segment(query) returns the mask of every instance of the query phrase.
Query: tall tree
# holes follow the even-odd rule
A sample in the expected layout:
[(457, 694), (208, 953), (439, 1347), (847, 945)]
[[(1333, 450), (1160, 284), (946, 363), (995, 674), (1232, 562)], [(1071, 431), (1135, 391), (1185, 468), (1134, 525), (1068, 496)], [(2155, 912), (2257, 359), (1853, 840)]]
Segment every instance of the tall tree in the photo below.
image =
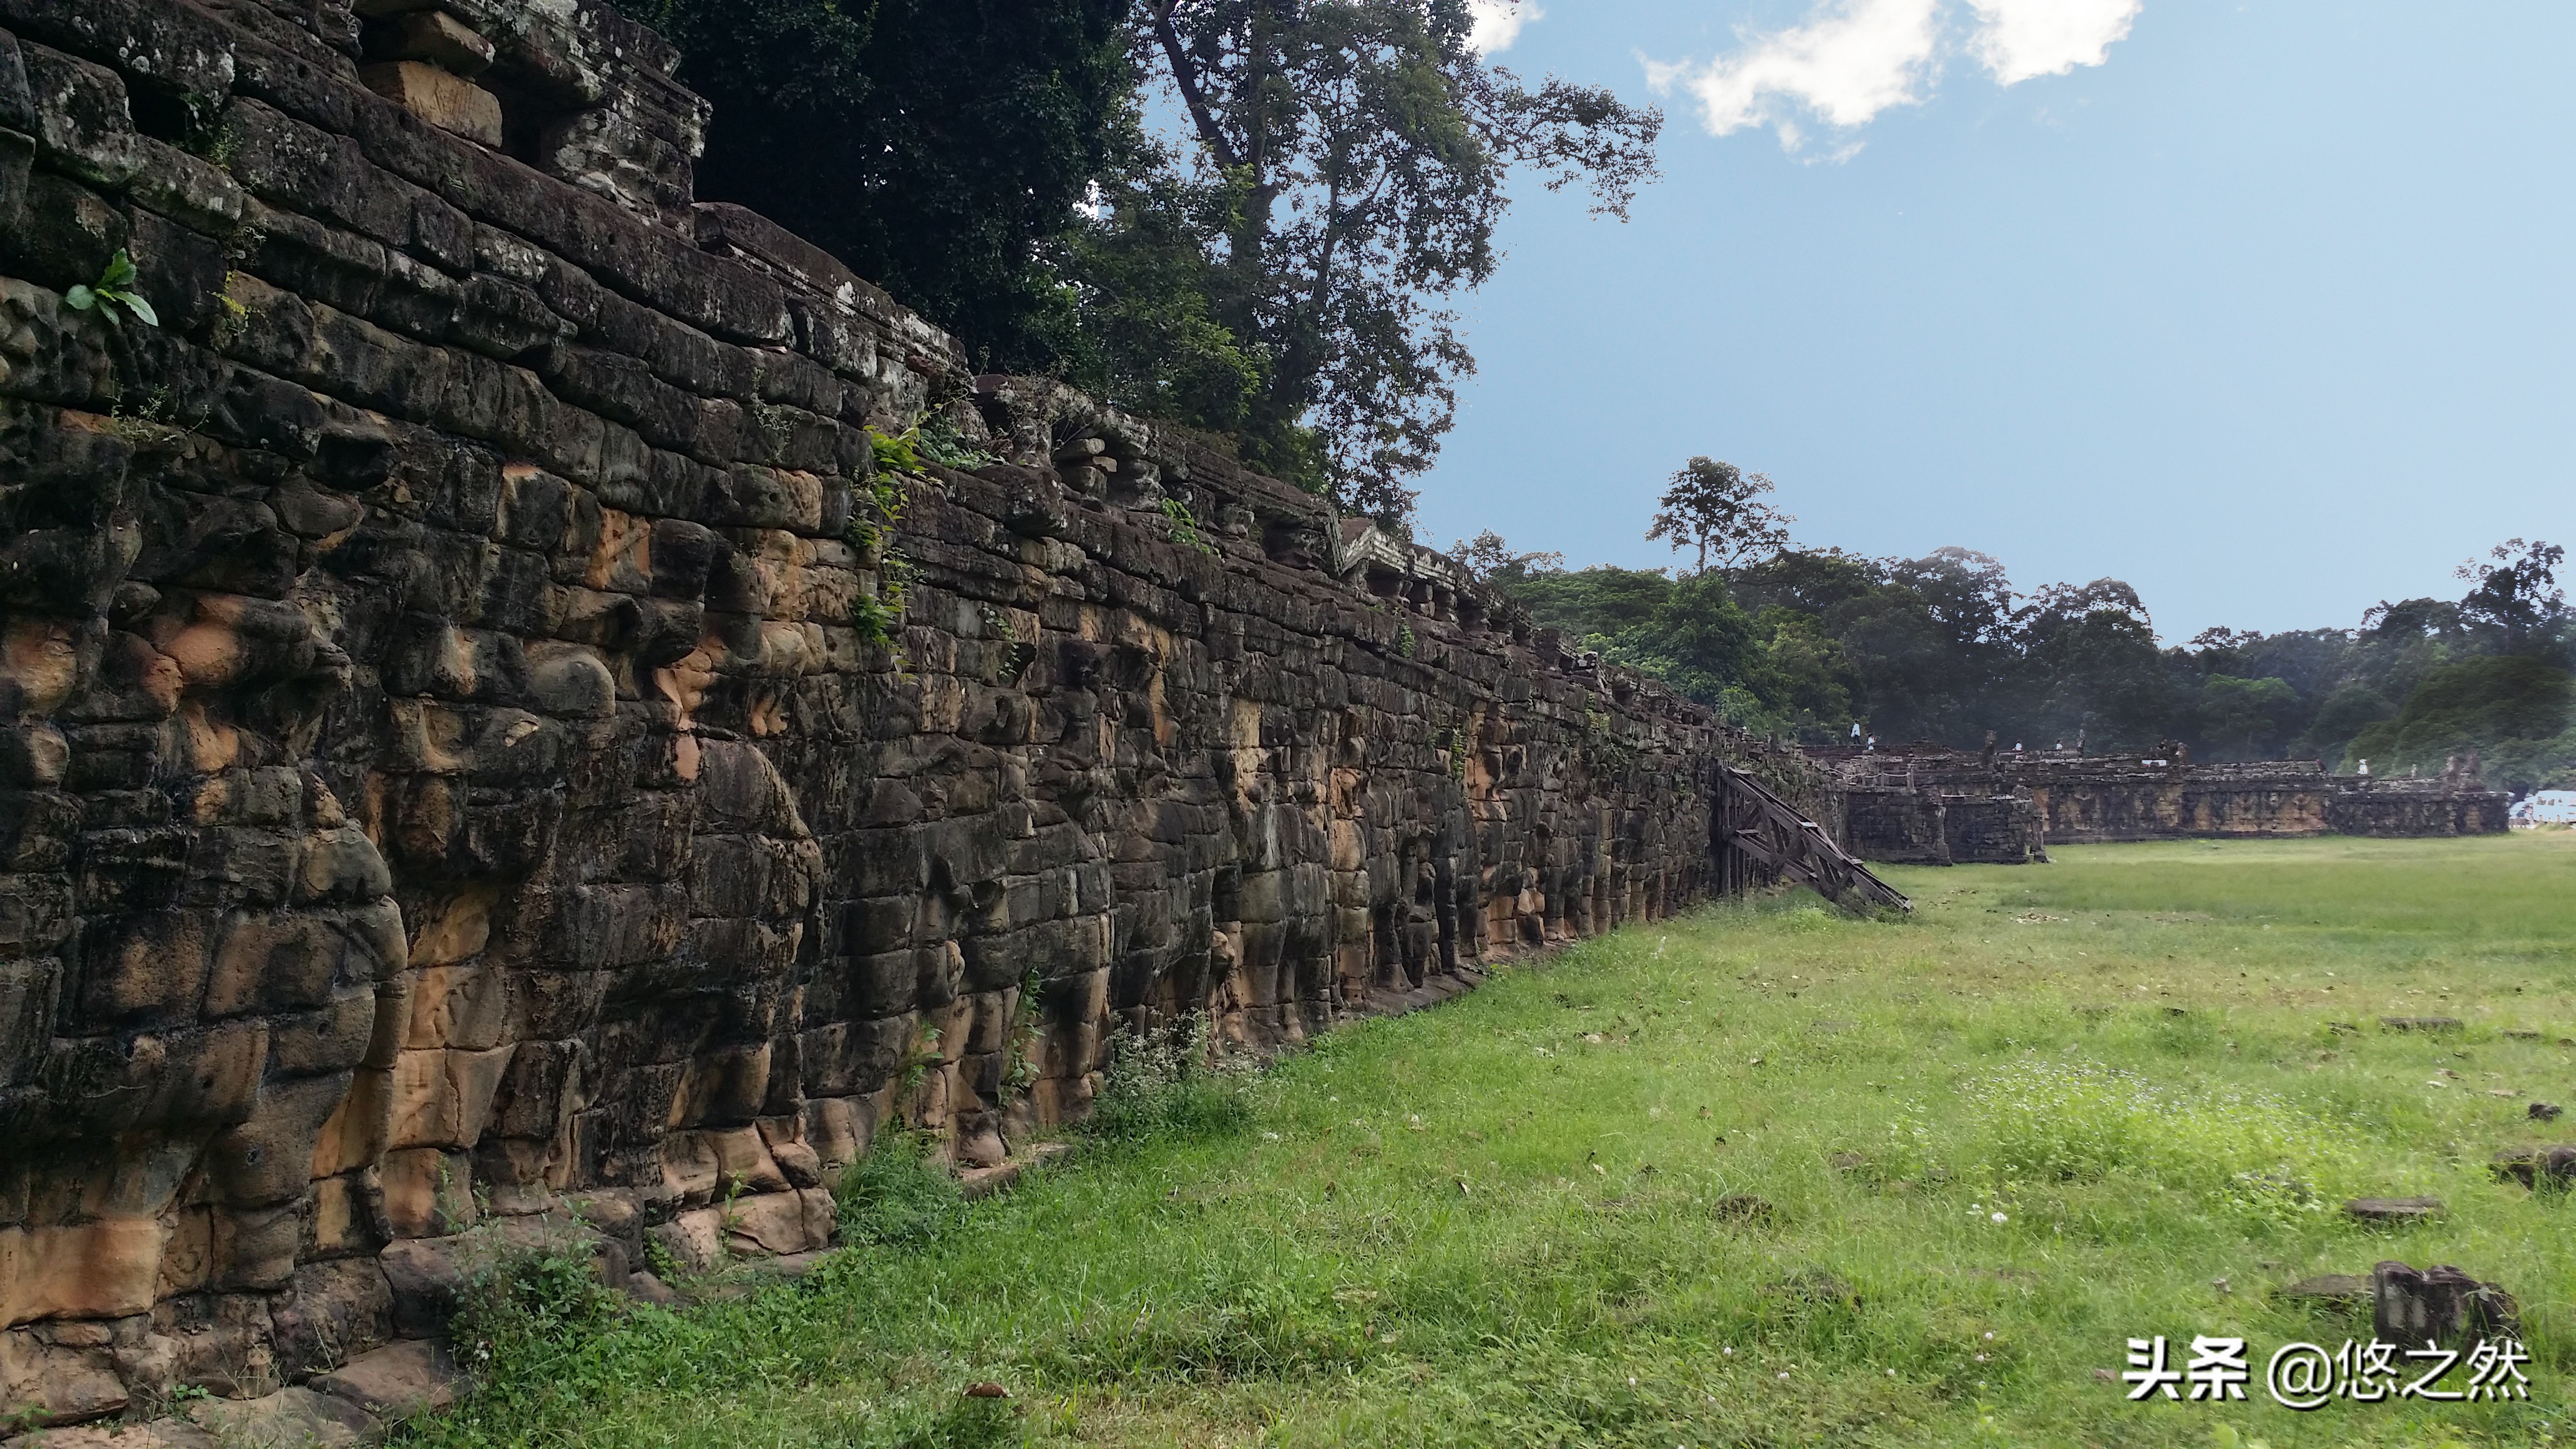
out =
[(2041, 739), (2087, 733), (2092, 739), (2124, 747), (2152, 743), (2168, 723), (2161, 655), (2148, 611), (2134, 589), (2123, 581), (2105, 578), (2085, 585), (2055, 584), (2039, 589), (2022, 625), (2020, 661), (2026, 698), (2017, 718)]
[(1514, 551), (1499, 534), (1489, 529), (1481, 532), (1474, 540), (1456, 540), (1448, 555), (1478, 579), (1505, 584), (1523, 578), (1535, 570), (1563, 570), (1565, 557), (1560, 551)]
[(1474, 368), (1446, 300), (1485, 282), (1500, 260), (1492, 239), (1515, 167), (1534, 171), (1551, 190), (1588, 180), (1598, 210), (1623, 217), (1637, 186), (1651, 177), (1660, 112), (1630, 107), (1609, 92), (1551, 79), (1532, 89), (1473, 50), (1468, 0), (1145, 0), (1138, 34), (1192, 130), (1205, 179), (1230, 195), (1222, 230), (1206, 239), (1228, 278), (1218, 320), (1263, 353), (1267, 373), (1244, 428), (1250, 460), (1394, 523), (1409, 517), (1414, 494), (1406, 482), (1429, 467), (1454, 415), (1456, 381)]
[(698, 180), (701, 197), (746, 203), (801, 233), (968, 343), (981, 366), (1062, 371), (1074, 344), (1077, 310), (1043, 250), (1078, 222), (1076, 206), (1108, 161), (1122, 107), (1135, 86), (1125, 25), (1134, 0), (627, 0), (629, 8), (682, 48), (679, 78), (715, 104)]
[(2565, 561), (2564, 547), (2515, 537), (2491, 549), (2489, 563), (2466, 562), (2455, 571), (2456, 576), (2475, 585), (2459, 604), (2462, 617), (2495, 632), (2505, 653), (2523, 653), (2555, 644), (2558, 631), (2569, 615), (2563, 591), (2556, 587), (2555, 570)]
[(1712, 553), (1721, 571), (1780, 551), (1787, 541), (1787, 525), (1796, 520), (1765, 501), (1775, 486), (1764, 474), (1747, 473), (1731, 463), (1697, 455), (1673, 475), (1646, 538), (1668, 540), (1675, 550), (1697, 546), (1699, 572), (1710, 568)]

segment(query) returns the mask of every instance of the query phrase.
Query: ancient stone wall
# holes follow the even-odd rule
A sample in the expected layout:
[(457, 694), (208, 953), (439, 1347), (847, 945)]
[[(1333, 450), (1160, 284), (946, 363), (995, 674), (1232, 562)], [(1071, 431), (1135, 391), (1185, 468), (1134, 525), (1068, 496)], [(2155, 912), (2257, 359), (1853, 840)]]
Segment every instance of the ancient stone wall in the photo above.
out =
[(1970, 791), (1863, 778), (1844, 781), (1844, 844), (1851, 853), (1869, 862), (1936, 865), (1981, 863), (2022, 864), (2046, 860), (2041, 819), (2032, 795), (2026, 791)]
[[(2471, 760), (2441, 776), (2413, 780), (2332, 775), (2314, 761), (2193, 764), (2187, 760), (2143, 759), (2056, 752), (2000, 752), (1991, 759), (1933, 746), (1886, 751), (1823, 750), (1814, 753), (1835, 772), (1852, 804), (1852, 848), (1866, 859), (1933, 860), (1931, 796), (1999, 800), (2019, 795), (2036, 822), (2030, 846), (2178, 838), (2292, 837), (2332, 833), (2389, 836), (2433, 836), (2500, 832), (2507, 828), (2508, 795), (2486, 788)], [(1999, 843), (2005, 858), (2026, 859), (2008, 827), (1991, 822), (1976, 834)]]
[[(1577, 657), (1446, 564), (1225, 459), (1048, 384), (966, 375), (961, 348), (814, 249), (748, 212), (690, 200), (701, 104), (670, 81), (668, 47), (593, 1), (441, 0), (360, 23), (342, 0), (0, 0), (0, 1407), (77, 1420), (178, 1383), (253, 1395), (428, 1323), (444, 1244), (481, 1222), (579, 1221), (634, 1250), (648, 1232), (682, 1258), (818, 1247), (832, 1232), (831, 1172), (897, 1117), (979, 1168), (1088, 1102), (1114, 1035), (1208, 1010), (1222, 1039), (1262, 1048), (1456, 989), (1482, 961), (1674, 910), (1707, 888), (1710, 760), (1740, 757), (1789, 794), (1825, 788), (1794, 751), (1763, 750), (1651, 684)], [(125, 253), (158, 324), (84, 293)], [(934, 459), (889, 442), (929, 418)]]

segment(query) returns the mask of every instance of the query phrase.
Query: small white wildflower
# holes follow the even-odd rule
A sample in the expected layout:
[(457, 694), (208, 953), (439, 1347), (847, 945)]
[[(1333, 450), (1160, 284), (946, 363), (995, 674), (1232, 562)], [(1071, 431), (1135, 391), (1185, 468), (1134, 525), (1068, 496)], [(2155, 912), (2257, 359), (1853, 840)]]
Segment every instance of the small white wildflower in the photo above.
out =
[(1991, 1214), (1991, 1221), (1998, 1225), (2006, 1223), (2008, 1219), (2007, 1213), (1998, 1211)]

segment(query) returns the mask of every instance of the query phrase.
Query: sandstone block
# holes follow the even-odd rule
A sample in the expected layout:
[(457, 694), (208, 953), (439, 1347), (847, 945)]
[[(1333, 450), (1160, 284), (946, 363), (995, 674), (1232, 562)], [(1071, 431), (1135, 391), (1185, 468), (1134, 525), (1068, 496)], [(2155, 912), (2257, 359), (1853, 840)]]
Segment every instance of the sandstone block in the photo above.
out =
[(819, 1188), (762, 1193), (736, 1199), (724, 1216), (725, 1242), (732, 1252), (784, 1256), (812, 1251), (828, 1246), (834, 1226), (833, 1200), (828, 1192)]
[(388, 1224), (384, 1220), (381, 1192), (362, 1173), (323, 1178), (311, 1185), (311, 1210), (308, 1222), (312, 1255), (371, 1254), (381, 1248), (390, 1236)]
[(209, 910), (152, 912), (109, 921), (84, 940), (80, 1010), (84, 1023), (96, 1030), (127, 1025), (176, 1024), (194, 1019), (204, 995), (212, 942), (221, 928), (221, 916)]
[(498, 147), (502, 140), (502, 111), (498, 97), (459, 76), (425, 63), (406, 60), (363, 66), (361, 76), (368, 87), (434, 126), (486, 146)]
[(220, 1127), (247, 1120), (255, 1104), (260, 1076), (267, 1057), (268, 1029), (264, 1020), (231, 1021), (209, 1028), (136, 1039), (123, 1054), (118, 1074), (149, 1089), (132, 1118), (171, 1127)]
[(348, 1096), (350, 1074), (341, 1074), (265, 1084), (250, 1121), (218, 1133), (208, 1145), (205, 1163), (209, 1179), (221, 1202), (241, 1206), (274, 1204), (303, 1195), (310, 1180), (310, 1170), (320, 1132)]
[(500, 1084), (516, 1048), (514, 1044), (482, 1051), (437, 1048), (406, 1050), (398, 1056), (391, 1075), (392, 1105), (388, 1147), (470, 1147), (481, 1138)]
[(233, 1290), (273, 1291), (287, 1287), (292, 1280), (298, 1249), (303, 1236), (305, 1203), (299, 1201), (263, 1207), (217, 1208), (212, 1215), (213, 1286)]
[(2500, 1287), (2477, 1280), (2456, 1267), (2438, 1264), (2420, 1272), (2399, 1261), (2377, 1263), (2372, 1276), (2375, 1338), (2411, 1346), (2429, 1342), (2454, 1343), (2482, 1338), (2521, 1337), (2521, 1330), (2516, 1301)]
[(316, 1137), (309, 1173), (315, 1180), (362, 1169), (376, 1162), (390, 1134), (393, 1091), (390, 1067), (370, 1067), (352, 1072), (349, 1090)]
[(477, 963), (430, 966), (413, 973), (410, 995), (411, 1018), (405, 1045), (415, 1049), (448, 1047), (472, 1051), (493, 1049), (500, 1044), (507, 1026), (508, 978), (502, 967)]
[(2491, 1170), (2500, 1180), (2511, 1180), (2536, 1190), (2565, 1190), (2576, 1185), (2576, 1144), (2503, 1150), (2497, 1153), (2491, 1163)]
[(400, 14), (372, 50), (387, 59), (428, 62), (464, 77), (476, 76), (491, 65), (495, 53), (491, 42), (449, 14), (427, 7)]
[(0, 1327), (58, 1316), (88, 1319), (116, 1318), (146, 1312), (152, 1305), (164, 1236), (162, 1225), (150, 1219), (110, 1218), (69, 1226), (38, 1226), (0, 1230)]
[(685, 1212), (648, 1230), (648, 1234), (683, 1270), (693, 1273), (705, 1272), (723, 1265), (728, 1254), (722, 1209), (709, 1207)]
[(228, 1016), (247, 1011), (277, 1012), (316, 1007), (329, 1003), (348, 952), (348, 942), (332, 920), (310, 912), (234, 913), (223, 920), (206, 986), (204, 1009), (208, 1017)]
[(33, 131), (39, 123), (19, 45), (14, 36), (0, 32), (0, 125), (21, 131)]
[(39, 1332), (19, 1329), (0, 1332), (0, 1404), (37, 1410), (37, 1423), (74, 1424), (111, 1414), (127, 1406), (128, 1393), (114, 1370), (112, 1357), (105, 1349), (73, 1347), (47, 1342)]
[(300, 1387), (289, 1387), (260, 1398), (243, 1400), (219, 1399), (202, 1401), (190, 1406), (189, 1417), (223, 1443), (317, 1449), (352, 1449), (371, 1440), (377, 1430), (375, 1422), (351, 1402)]
[(472, 1226), (478, 1213), (470, 1188), (470, 1167), (463, 1154), (452, 1154), (436, 1148), (405, 1148), (385, 1151), (378, 1161), (385, 1215), (390, 1229), (398, 1239), (434, 1238)]
[[(768, 1096), (772, 1047), (765, 1041), (710, 1048), (692, 1059), (682, 1077), (679, 1094), (672, 1108), (671, 1126), (745, 1124), (758, 1115)], [(749, 1133), (754, 1129), (740, 1125), (738, 1132)]]
[(411, 1341), (376, 1349), (313, 1381), (313, 1389), (347, 1400), (380, 1419), (393, 1422), (417, 1413), (439, 1411), (451, 1406), (471, 1385), (447, 1350), (434, 1343)]
[[(346, 1373), (380, 1354), (393, 1331), (392, 1294), (382, 1269), (373, 1254), (308, 1264), (296, 1271), (291, 1292), (272, 1307), (273, 1341), (281, 1372), (291, 1376), (307, 1372)], [(340, 1389), (318, 1379), (312, 1386), (323, 1392), (340, 1393)], [(372, 1412), (378, 1412), (358, 1395), (341, 1393)], [(405, 1362), (398, 1347), (389, 1365)]]

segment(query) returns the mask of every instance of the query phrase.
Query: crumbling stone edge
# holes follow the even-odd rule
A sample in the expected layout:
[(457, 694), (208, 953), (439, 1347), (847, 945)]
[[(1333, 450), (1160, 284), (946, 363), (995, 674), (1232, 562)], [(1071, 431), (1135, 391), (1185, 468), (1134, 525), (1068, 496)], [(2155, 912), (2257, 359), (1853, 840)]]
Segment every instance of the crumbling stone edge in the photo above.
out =
[[(182, 1414), (123, 1424), (91, 1424), (38, 1429), (0, 1441), (0, 1449), (224, 1449), (236, 1443), (335, 1449), (377, 1444), (413, 1417), (445, 1411), (470, 1394), (473, 1382), (443, 1340), (428, 1336), (396, 1340), (308, 1381), (253, 1399), (202, 1399), (189, 1404)], [(1424, 1011), (1459, 998), (1490, 980), (1496, 965), (1530, 965), (1558, 957), (1571, 942), (1556, 942), (1544, 949), (1481, 968), (1465, 965), (1410, 992), (1375, 1000), (1357, 1021)], [(1061, 1166), (1078, 1153), (1078, 1143), (1060, 1139), (1032, 1143), (997, 1165), (961, 1168), (956, 1174), (963, 1197), (976, 1200), (1012, 1191), (1035, 1169)], [(635, 1302), (678, 1309), (721, 1300), (738, 1281), (705, 1295), (674, 1289), (647, 1270), (624, 1268), (622, 1251), (614, 1239), (596, 1238), (604, 1270)], [(800, 1279), (849, 1249), (838, 1245), (826, 1249), (761, 1258), (752, 1266), (758, 1277), (774, 1282)], [(1274, 1061), (1287, 1053), (1275, 1049), (1265, 1054)]]

